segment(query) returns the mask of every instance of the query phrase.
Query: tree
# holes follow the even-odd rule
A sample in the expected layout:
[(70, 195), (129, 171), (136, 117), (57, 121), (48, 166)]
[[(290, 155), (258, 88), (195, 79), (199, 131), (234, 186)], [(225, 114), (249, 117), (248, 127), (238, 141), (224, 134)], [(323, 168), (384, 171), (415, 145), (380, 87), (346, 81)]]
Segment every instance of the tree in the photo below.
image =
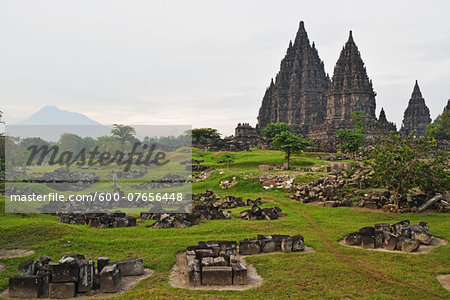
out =
[(437, 117), (432, 123), (428, 124), (427, 128), (426, 129), (426, 135), (437, 139), (450, 139), (450, 110), (446, 109), (441, 115), (437, 116)]
[(123, 153), (125, 145), (126, 142), (134, 140), (134, 136), (136, 132), (134, 128), (130, 126), (119, 124), (113, 124), (113, 128), (114, 127), (111, 131), (112, 135), (118, 138), (121, 144), (121, 150)]
[(83, 142), (82, 144), (83, 139), (79, 136), (75, 134), (67, 133), (63, 133), (65, 134), (62, 134), (59, 140), (59, 144), (61, 152), (65, 151), (69, 151), (75, 153), (77, 153), (82, 150), (83, 146)]
[(347, 150), (352, 158), (356, 160), (356, 155), (360, 147), (364, 145), (365, 141), (365, 112), (361, 111), (354, 111), (350, 113), (350, 117), (354, 124), (354, 129), (340, 129), (337, 133), (337, 137), (340, 142), (336, 147)]
[(359, 130), (349, 129), (340, 129), (337, 134), (337, 137), (340, 142), (337, 146), (339, 148), (347, 150), (350, 154), (350, 156), (354, 159), (356, 159), (356, 154), (357, 154), (360, 147), (364, 145), (365, 141), (365, 137), (363, 133), (362, 134)]
[(313, 146), (313, 143), (311, 139), (305, 139), (302, 135), (298, 136), (288, 131), (284, 131), (275, 136), (272, 144), (272, 148), (280, 150), (285, 153), (285, 158), (287, 163), (287, 167), (290, 168), (290, 159), (291, 155), (300, 154), (309, 147)]
[(435, 153), (435, 141), (429, 138), (423, 137), (417, 139), (413, 137), (416, 132), (412, 132), (408, 137), (403, 138), (399, 135), (391, 133), (389, 137), (380, 138), (380, 144), (376, 145), (367, 159), (362, 162), (371, 169), (370, 178), (376, 185), (382, 186), (392, 190), (394, 197), (394, 205), (398, 210), (399, 204), (399, 194), (405, 193), (414, 187), (418, 187), (425, 191), (430, 190), (440, 190), (444, 191), (450, 189), (450, 174), (446, 167), (445, 163), (448, 158), (448, 153)]
[(197, 128), (190, 130), (186, 133), (191, 134), (193, 142), (198, 143), (202, 141), (213, 140), (221, 139), (220, 138), (220, 133), (216, 130), (218, 129), (208, 128)]
[(266, 137), (273, 138), (278, 134), (279, 134), (286, 131), (289, 132), (290, 132), (290, 127), (287, 123), (281, 122), (277, 122), (279, 123), (270, 123), (264, 128), (263, 133)]
[(115, 153), (115, 152), (120, 150), (121, 148), (121, 144), (117, 137), (111, 136), (101, 136), (96, 139), (95, 144), (95, 145), (99, 147), (98, 151), (102, 152), (106, 152)]

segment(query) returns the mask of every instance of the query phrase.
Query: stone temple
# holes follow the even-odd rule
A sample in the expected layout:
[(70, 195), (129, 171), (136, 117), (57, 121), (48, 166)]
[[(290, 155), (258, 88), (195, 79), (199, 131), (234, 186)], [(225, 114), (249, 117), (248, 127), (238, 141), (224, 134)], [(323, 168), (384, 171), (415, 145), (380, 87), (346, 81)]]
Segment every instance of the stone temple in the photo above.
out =
[(306, 134), (314, 127), (324, 122), (326, 115), (326, 95), (330, 82), (328, 77), (324, 69), (324, 65), (319, 56), (314, 43), (310, 44), (303, 22), (301, 22), (294, 43), (290, 42), (285, 56), (281, 62), (280, 70), (275, 79), (271, 81), (270, 85), (266, 91), (259, 112), (257, 130), (262, 130), (271, 122), (283, 122), (288, 123), (295, 132)]
[(417, 80), (407, 107), (404, 113), (402, 125), (400, 132), (403, 135), (408, 135), (414, 130), (416, 130), (415, 136), (424, 136), (427, 125), (431, 122), (430, 112), (426, 104), (421, 92)]
[[(259, 112), (256, 132), (260, 134), (267, 125), (272, 122), (284, 122), (290, 125), (294, 132), (303, 134), (314, 139), (319, 144), (328, 144), (336, 139), (336, 134), (339, 129), (355, 128), (349, 114), (354, 111), (365, 111), (366, 134), (369, 138), (378, 135), (386, 135), (392, 131), (397, 132), (396, 124), (388, 121), (383, 108), (378, 118), (375, 114), (376, 108), (376, 93), (373, 88), (372, 82), (367, 73), (366, 68), (351, 31), (336, 63), (332, 79), (325, 73), (324, 65), (319, 56), (315, 44), (310, 42), (303, 23), (301, 21), (294, 43), (290, 42), (285, 56), (281, 62), (280, 70), (265, 92)], [(406, 112), (401, 132), (405, 134), (415, 129), (418, 135), (424, 135), (426, 126), (431, 120), (417, 83)]]

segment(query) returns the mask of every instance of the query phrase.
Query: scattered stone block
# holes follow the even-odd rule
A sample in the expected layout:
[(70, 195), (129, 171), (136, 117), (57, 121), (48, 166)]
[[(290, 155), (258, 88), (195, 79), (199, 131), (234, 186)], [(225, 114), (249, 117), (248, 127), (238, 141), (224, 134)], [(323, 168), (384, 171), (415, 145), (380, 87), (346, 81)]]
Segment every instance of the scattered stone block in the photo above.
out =
[(282, 252), (287, 253), (292, 252), (293, 241), (291, 237), (287, 238), (283, 238), (281, 244), (281, 250)]
[(232, 263), (231, 265), (232, 269), (233, 283), (235, 285), (244, 285), (248, 283), (247, 272), (247, 268), (241, 263)]
[(121, 272), (121, 276), (136, 276), (140, 275), (144, 273), (144, 263), (142, 259), (136, 257), (131, 259), (116, 261), (109, 264), (116, 264), (119, 268)]
[(233, 278), (232, 267), (226, 266), (210, 266), (206, 267), (202, 267), (202, 284), (205, 285), (232, 285), (233, 281)]
[(62, 263), (64, 264), (51, 262), (48, 264), (49, 270), (52, 274), (52, 279), (51, 279), (53, 283), (76, 282), (78, 281), (79, 277), (79, 268), (78, 264), (74, 263)]
[(30, 276), (22, 275), (18, 275), (13, 277), (9, 278), (9, 296), (13, 298), (38, 298), (41, 294), (41, 290), (42, 280), (41, 276), (35, 275), (28, 275)]
[(117, 265), (113, 264), (115, 265), (108, 265), (103, 268), (100, 274), (100, 289), (102, 292), (109, 293), (113, 293), (117, 292), (121, 282), (121, 276), (120, 269)]
[(33, 259), (29, 259), (19, 264), (18, 269), (18, 274), (21, 275), (35, 275), (35, 268), (34, 261)]
[(363, 248), (367, 249), (371, 249), (375, 248), (375, 241), (373, 237), (371, 236), (366, 235), (362, 235), (361, 238), (361, 244)]
[(51, 273), (47, 271), (38, 271), (36, 275), (41, 276), (42, 280), (40, 281), (42, 282), (41, 285), (40, 297), (44, 298), (48, 298), (49, 296), (49, 286), (51, 279)]
[(379, 248), (383, 246), (384, 237), (384, 233), (381, 231), (375, 231), (374, 239), (375, 243), (375, 248)]
[(100, 257), (97, 259), (97, 263), (98, 273), (100, 273), (105, 266), (109, 264), (109, 257)]
[(354, 232), (349, 234), (345, 237), (344, 241), (347, 245), (356, 246), (362, 245), (361, 244), (361, 234), (358, 232)]
[[(429, 231), (425, 229), (426, 228), (417, 224), (416, 224), (410, 226), (411, 232), (411, 238), (418, 241), (422, 244), (424, 244), (429, 245), (431, 242), (433, 238), (433, 236)], [(425, 226), (428, 227), (428, 225)]]
[(375, 232), (375, 231), (374, 227), (364, 227), (360, 229), (359, 232), (362, 236), (374, 236)]
[(242, 255), (246, 255), (259, 254), (261, 251), (261, 247), (259, 241), (255, 239), (248, 239), (240, 241), (239, 246), (239, 253)]
[(292, 237), (293, 242), (292, 247), (292, 251), (295, 252), (304, 251), (305, 249), (305, 245), (303, 237), (304, 236), (298, 235)]
[(75, 283), (73, 282), (66, 282), (62, 283), (50, 283), (49, 286), (49, 296), (50, 298), (61, 299), (73, 298), (76, 294)]
[(261, 244), (261, 252), (265, 253), (269, 253), (276, 252), (277, 248), (276, 241), (272, 239), (263, 239), (265, 240), (260, 240)]
[(78, 292), (85, 292), (89, 291), (93, 289), (94, 282), (95, 266), (94, 262), (93, 262), (89, 260), (83, 260), (79, 261), (79, 280), (77, 284), (77, 288)]
[(401, 251), (409, 253), (414, 251), (418, 249), (420, 245), (419, 241), (411, 239), (407, 239), (405, 238), (402, 243)]
[(392, 251), (395, 250), (398, 241), (398, 237), (395, 235), (391, 233), (389, 233), (386, 237), (383, 244), (384, 249)]

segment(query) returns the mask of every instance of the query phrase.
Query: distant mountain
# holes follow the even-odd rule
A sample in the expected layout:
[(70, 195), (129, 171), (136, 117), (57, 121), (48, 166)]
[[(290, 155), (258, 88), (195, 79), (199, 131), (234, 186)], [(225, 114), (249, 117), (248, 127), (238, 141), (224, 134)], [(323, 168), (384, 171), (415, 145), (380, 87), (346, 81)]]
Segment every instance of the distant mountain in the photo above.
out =
[(16, 125), (102, 125), (96, 121), (91, 119), (80, 113), (72, 112), (64, 110), (61, 110), (55, 106), (45, 106), (40, 110), (24, 120), (16, 123)]

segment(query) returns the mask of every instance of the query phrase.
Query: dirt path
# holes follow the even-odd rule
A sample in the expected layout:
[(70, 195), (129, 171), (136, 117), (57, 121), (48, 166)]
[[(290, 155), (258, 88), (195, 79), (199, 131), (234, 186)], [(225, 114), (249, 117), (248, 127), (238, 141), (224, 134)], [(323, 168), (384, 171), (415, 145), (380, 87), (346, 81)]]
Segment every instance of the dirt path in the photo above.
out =
[(2, 272), (4, 270), (5, 266), (6, 265), (0, 262), (0, 272)]
[(33, 250), (16, 249), (8, 250), (4, 249), (0, 249), (0, 259), (7, 258), (11, 258), (24, 257), (29, 256), (35, 253), (35, 251)]
[[(330, 252), (334, 254), (344, 263), (354, 266), (354, 270), (365, 270), (372, 278), (373, 276), (375, 280), (379, 280), (387, 283), (388, 284), (400, 285), (410, 289), (418, 290), (422, 289), (420, 286), (415, 286), (411, 285), (407, 282), (400, 281), (385, 273), (376, 269), (354, 260), (348, 255), (340, 251), (333, 245), (331, 241), (327, 239), (318, 225), (314, 219), (303, 211), (299, 209), (285, 206), (277, 201), (265, 198), (265, 200), (276, 204), (280, 206), (293, 211), (299, 214), (306, 220), (310, 223), (312, 227), (317, 233), (319, 237), (323, 242)], [(430, 293), (430, 291), (424, 289), (422, 293), (439, 298), (441, 295)], [(360, 274), (354, 271), (352, 271), (356, 274)]]
[(449, 291), (450, 291), (450, 274), (440, 274), (442, 275), (437, 275), (437, 279), (442, 286), (444, 288)]

